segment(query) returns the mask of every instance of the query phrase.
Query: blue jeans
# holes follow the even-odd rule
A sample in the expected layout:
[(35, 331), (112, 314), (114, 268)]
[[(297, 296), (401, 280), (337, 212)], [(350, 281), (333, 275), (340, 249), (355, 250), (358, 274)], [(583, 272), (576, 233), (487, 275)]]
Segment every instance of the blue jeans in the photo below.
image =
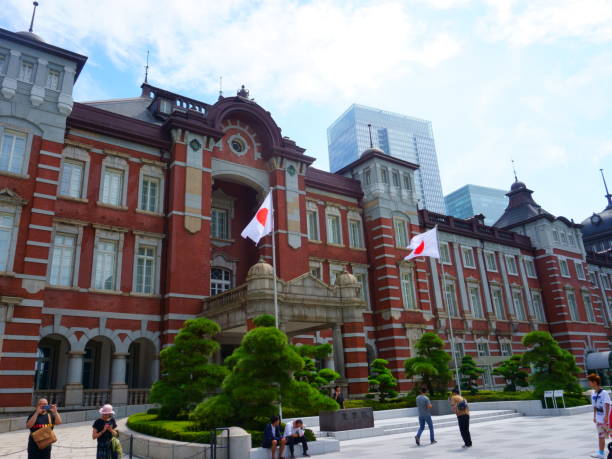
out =
[(419, 416), (419, 429), (416, 435), (416, 437), (420, 439), (422, 433), (423, 433), (425, 426), (426, 423), (427, 425), (429, 430), (430, 436), (430, 441), (433, 442), (434, 440), (434, 432), (432, 418), (429, 414), (425, 416)]

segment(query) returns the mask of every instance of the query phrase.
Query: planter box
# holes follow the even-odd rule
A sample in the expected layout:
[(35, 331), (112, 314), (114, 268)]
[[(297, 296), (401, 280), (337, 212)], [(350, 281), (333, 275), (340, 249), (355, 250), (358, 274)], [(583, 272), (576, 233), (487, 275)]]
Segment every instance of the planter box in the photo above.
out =
[(331, 432), (370, 428), (374, 427), (374, 416), (372, 407), (365, 407), (363, 408), (355, 408), (333, 411), (324, 411), (319, 414), (319, 427), (320, 431), (327, 431)]

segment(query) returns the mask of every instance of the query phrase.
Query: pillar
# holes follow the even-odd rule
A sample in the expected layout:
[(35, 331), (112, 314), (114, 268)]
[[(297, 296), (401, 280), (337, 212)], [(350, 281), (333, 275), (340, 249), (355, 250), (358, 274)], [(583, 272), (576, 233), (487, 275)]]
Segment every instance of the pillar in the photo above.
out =
[[(160, 364), (159, 355), (155, 354), (153, 358), (151, 363), (150, 378), (150, 383), (151, 385), (159, 379), (160, 371)], [(218, 362), (221, 363), (223, 362)]]
[(342, 340), (342, 333), (340, 325), (334, 325), (333, 330), (333, 348), (334, 368), (337, 373), (340, 374), (341, 378), (345, 378), (344, 353), (344, 348)]
[(67, 382), (65, 386), (65, 401), (64, 403), (66, 407), (78, 407), (82, 406), (83, 400), (83, 387), (82, 382), (83, 360), (84, 351), (71, 351), (67, 354), (69, 355), (68, 368), (68, 373)]
[(111, 391), (111, 400), (114, 405), (125, 405), (128, 401), (128, 386), (125, 381), (126, 379), (127, 356), (130, 354), (124, 353), (114, 353), (112, 356)]
[(344, 360), (345, 376), (348, 382), (349, 394), (352, 397), (361, 396), (367, 394), (369, 389), (368, 378), (369, 369), (368, 371), (367, 352), (365, 338), (365, 330), (362, 322), (344, 323), (341, 328), (342, 332), (342, 340), (344, 348)]

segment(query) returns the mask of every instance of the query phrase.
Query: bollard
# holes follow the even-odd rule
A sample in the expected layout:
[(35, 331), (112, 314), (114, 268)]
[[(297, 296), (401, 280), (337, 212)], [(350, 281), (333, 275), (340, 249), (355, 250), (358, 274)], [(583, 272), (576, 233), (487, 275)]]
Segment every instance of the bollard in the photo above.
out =
[(130, 435), (129, 448), (129, 459), (133, 459), (133, 452), (132, 454), (133, 448), (133, 434)]

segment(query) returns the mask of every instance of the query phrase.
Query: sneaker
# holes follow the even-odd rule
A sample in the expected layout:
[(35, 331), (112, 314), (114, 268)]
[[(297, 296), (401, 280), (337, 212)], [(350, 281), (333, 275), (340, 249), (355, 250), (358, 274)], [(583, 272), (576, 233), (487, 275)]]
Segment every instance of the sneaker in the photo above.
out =
[(415, 439), (416, 445), (420, 446), (420, 441), (419, 437), (415, 436)]
[(591, 454), (590, 453), (590, 457), (598, 459), (605, 459), (605, 456), (599, 453), (599, 452), (595, 452)]
[(435, 444), (438, 442), (434, 440), (429, 443), (431, 444)]

